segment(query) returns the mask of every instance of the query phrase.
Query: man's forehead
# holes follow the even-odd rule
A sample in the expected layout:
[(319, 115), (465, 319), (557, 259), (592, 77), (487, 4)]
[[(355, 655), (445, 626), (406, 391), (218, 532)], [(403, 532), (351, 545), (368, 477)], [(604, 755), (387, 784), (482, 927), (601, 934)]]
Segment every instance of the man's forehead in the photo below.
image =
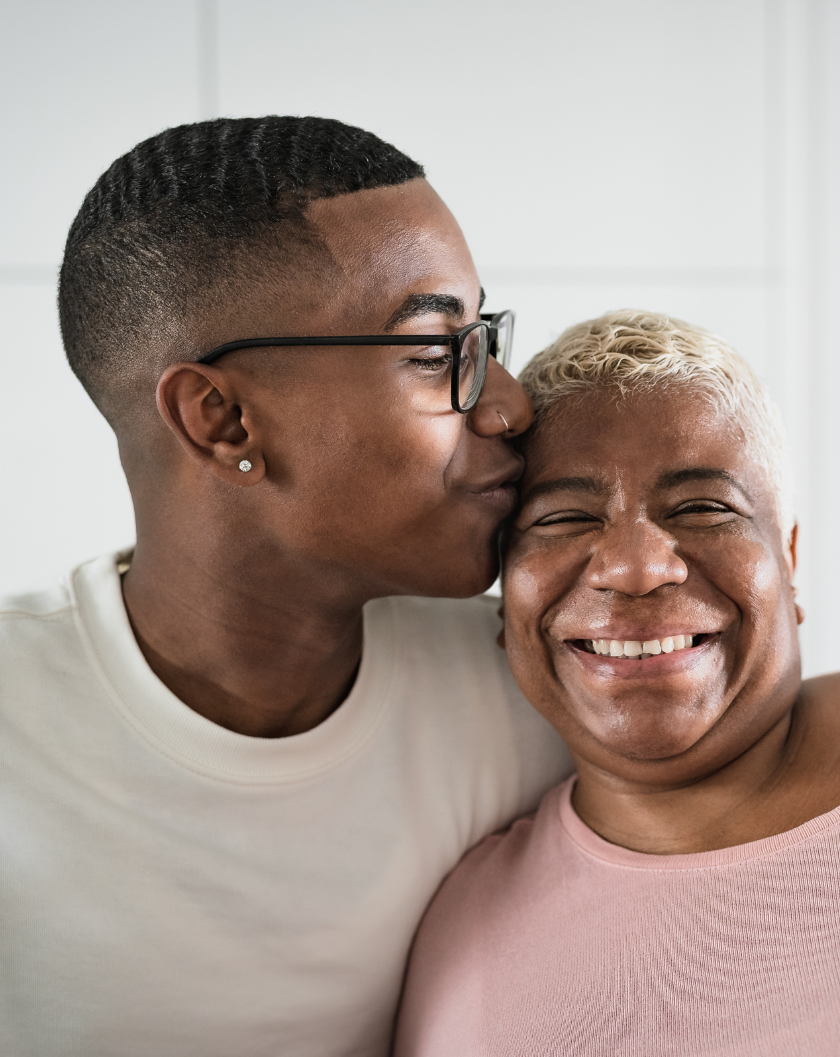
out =
[(333, 304), (345, 317), (349, 314), (370, 319), (375, 312), (377, 329), (391, 330), (416, 317), (433, 313), (445, 316), (456, 325), (474, 318), (480, 289), (476, 271), (462, 233), (448, 209), (425, 180), (417, 180), (395, 187), (383, 188), (317, 201), (310, 208), (308, 216), (316, 225), (343, 278), (333, 288)]
[(369, 250), (383, 244), (396, 244), (425, 239), (433, 232), (459, 230), (449, 210), (431, 186), (423, 179), (416, 179), (400, 185), (370, 189), (313, 201), (307, 209), (306, 218), (315, 225), (333, 252), (340, 254), (365, 247)]

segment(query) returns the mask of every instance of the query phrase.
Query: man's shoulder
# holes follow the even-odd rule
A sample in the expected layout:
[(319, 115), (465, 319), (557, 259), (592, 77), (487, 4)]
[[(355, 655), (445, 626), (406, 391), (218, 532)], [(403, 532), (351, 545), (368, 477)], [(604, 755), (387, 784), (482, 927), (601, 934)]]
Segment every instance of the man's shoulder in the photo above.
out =
[(427, 624), (433, 628), (441, 625), (471, 629), (477, 626), (484, 630), (491, 629), (496, 633), (501, 629), (502, 623), (499, 613), (502, 602), (501, 597), (490, 595), (481, 595), (468, 598), (451, 598), (404, 596), (394, 596), (374, 604), (387, 604), (404, 620)]
[(478, 711), (489, 718), (496, 707), (530, 711), (509, 670), (506, 655), (497, 640), (502, 625), (498, 614), (499, 600), (494, 598), (448, 599), (413, 597), (391, 597), (372, 604), (365, 629), (371, 628), (370, 647), (381, 653), (386, 643), (403, 687), (412, 687), (425, 698), (424, 710), (440, 708), (453, 717), (453, 708), (458, 712)]
[(8, 674), (12, 668), (33, 673), (44, 663), (51, 668), (61, 667), (59, 657), (69, 660), (70, 655), (82, 656), (84, 651), (80, 626), (81, 603), (78, 588), (90, 578), (92, 570), (105, 570), (112, 580), (117, 580), (117, 574), (114, 555), (107, 555), (80, 565), (52, 583), (38, 589), (19, 593), (0, 595), (0, 646), (3, 674)]
[(77, 620), (77, 607), (70, 583), (65, 579), (42, 589), (18, 594), (0, 596), (0, 723), (30, 723), (38, 709), (38, 701), (49, 700), (67, 690), (69, 672), (77, 672), (87, 667), (84, 650), (79, 634)]
[(0, 636), (7, 629), (20, 622), (42, 623), (59, 621), (69, 616), (75, 607), (75, 602), (67, 580), (63, 579), (48, 586), (29, 592), (7, 595), (0, 595)]
[(462, 672), (476, 678), (481, 671), (493, 671), (494, 678), (508, 681), (506, 658), (497, 641), (502, 625), (498, 612), (501, 599), (489, 596), (457, 599), (399, 596), (379, 600), (371, 605), (380, 613), (388, 611), (402, 655), (406, 659), (413, 657), (425, 663), (433, 656), (445, 665), (452, 663)]
[(476, 780), (486, 790), (485, 802), (496, 804), (481, 826), (469, 832), (469, 844), (518, 815), (533, 809), (544, 791), (571, 772), (572, 764), (566, 748), (556, 731), (528, 702), (512, 677), (505, 652), (497, 642), (502, 623), (498, 614), (500, 598), (481, 595), (472, 599), (390, 598), (375, 604), (380, 617), (393, 624), (393, 657), (401, 723), (412, 725), (412, 744), (435, 744), (437, 754), (450, 760), (452, 775), (481, 774)]

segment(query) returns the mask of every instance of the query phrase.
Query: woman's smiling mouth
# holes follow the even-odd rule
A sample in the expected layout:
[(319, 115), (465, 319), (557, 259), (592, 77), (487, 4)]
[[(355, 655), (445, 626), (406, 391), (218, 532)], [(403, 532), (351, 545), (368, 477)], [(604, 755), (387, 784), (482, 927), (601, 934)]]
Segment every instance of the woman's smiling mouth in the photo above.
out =
[(596, 670), (605, 668), (613, 672), (671, 671), (680, 669), (691, 663), (712, 644), (719, 639), (720, 632), (704, 633), (695, 632), (657, 637), (630, 639), (566, 639), (566, 644), (588, 667)]
[(587, 652), (611, 657), (638, 660), (679, 651), (700, 645), (702, 640), (709, 637), (708, 634), (692, 633), (642, 640), (630, 639), (626, 640), (612, 639), (587, 639), (575, 640), (574, 644)]

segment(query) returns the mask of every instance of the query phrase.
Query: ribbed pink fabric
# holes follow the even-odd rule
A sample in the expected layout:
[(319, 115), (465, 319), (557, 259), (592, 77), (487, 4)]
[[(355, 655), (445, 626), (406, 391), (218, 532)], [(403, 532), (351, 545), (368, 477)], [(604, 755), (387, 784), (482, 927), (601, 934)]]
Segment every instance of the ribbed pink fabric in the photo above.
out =
[(486, 839), (466, 857), (444, 885), (425, 918), (413, 951), (398, 1032), (396, 1057), (548, 1057), (553, 1054), (580, 1057), (724, 1057), (836, 1057), (840, 1052), (840, 807), (784, 834), (716, 852), (661, 857), (637, 853), (606, 843), (582, 822), (569, 803), (573, 779), (547, 794), (536, 815), (519, 821), (506, 833)]

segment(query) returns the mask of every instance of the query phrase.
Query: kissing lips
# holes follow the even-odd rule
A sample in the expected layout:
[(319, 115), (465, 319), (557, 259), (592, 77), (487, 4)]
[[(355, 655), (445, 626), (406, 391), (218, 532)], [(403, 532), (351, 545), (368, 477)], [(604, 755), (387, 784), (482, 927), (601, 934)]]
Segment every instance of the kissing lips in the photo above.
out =
[(518, 494), (516, 484), (523, 472), (524, 466), (523, 460), (510, 465), (503, 473), (498, 474), (484, 482), (477, 483), (469, 487), (468, 491), (477, 498), (486, 502), (497, 509), (500, 517), (505, 517), (512, 513), (518, 500)]

